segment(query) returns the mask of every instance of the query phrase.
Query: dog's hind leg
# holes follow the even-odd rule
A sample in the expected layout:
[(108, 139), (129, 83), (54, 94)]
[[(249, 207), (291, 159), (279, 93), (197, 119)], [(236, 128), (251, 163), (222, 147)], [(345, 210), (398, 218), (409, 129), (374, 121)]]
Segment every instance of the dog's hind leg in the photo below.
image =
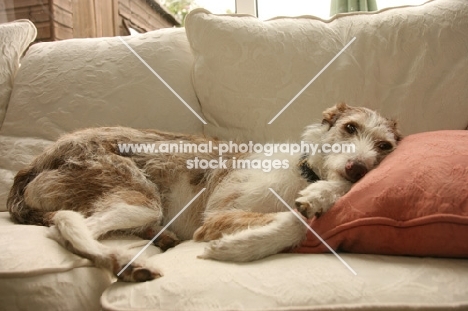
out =
[[(127, 250), (111, 248), (100, 243), (97, 239), (109, 232), (115, 231), (136, 230), (135, 228), (145, 228), (158, 226), (162, 218), (162, 213), (157, 202), (150, 202), (143, 194), (133, 191), (123, 191), (111, 194), (96, 203), (96, 207), (100, 209), (87, 218), (78, 212), (70, 211), (57, 211), (52, 219), (55, 226), (51, 228), (51, 237), (59, 241), (75, 253), (93, 261), (96, 266), (107, 268), (111, 271), (121, 280), (135, 282), (147, 281), (161, 276), (160, 272), (142, 259), (138, 258), (126, 269), (120, 275), (119, 272), (132, 260), (132, 255)], [(139, 205), (129, 203), (139, 203)]]
[(207, 219), (202, 227), (197, 230), (194, 236), (197, 240), (208, 241), (212, 239), (217, 239), (210, 242), (202, 254), (199, 258), (241, 262), (256, 260), (271, 255), (275, 254), (298, 245), (302, 242), (306, 235), (307, 229), (292, 212), (281, 212), (268, 214), (239, 211), (234, 211), (235, 215), (230, 215), (234, 212), (220, 213)]

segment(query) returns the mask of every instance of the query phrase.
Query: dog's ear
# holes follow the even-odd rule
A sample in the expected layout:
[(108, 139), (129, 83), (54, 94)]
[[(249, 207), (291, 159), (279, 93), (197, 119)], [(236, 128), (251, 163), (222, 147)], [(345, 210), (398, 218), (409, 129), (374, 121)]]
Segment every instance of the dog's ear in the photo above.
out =
[(331, 127), (335, 124), (336, 120), (347, 110), (351, 108), (344, 103), (339, 103), (334, 106), (325, 110), (323, 113), (323, 117), (322, 124), (327, 124)]
[(394, 134), (395, 139), (397, 142), (401, 141), (403, 137), (400, 131), (399, 132), (398, 123), (395, 119), (389, 119), (387, 118), (388, 123)]

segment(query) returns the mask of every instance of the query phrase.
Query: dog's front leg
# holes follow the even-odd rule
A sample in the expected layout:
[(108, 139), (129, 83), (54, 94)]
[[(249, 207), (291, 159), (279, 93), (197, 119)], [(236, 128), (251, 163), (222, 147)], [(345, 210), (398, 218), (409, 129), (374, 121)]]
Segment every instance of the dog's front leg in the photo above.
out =
[(309, 219), (315, 216), (317, 216), (329, 210), (339, 198), (349, 191), (353, 183), (346, 181), (328, 181), (322, 180), (311, 184), (303, 190), (299, 192), (300, 197), (296, 199), (296, 206), (299, 212)]
[[(230, 213), (216, 215), (207, 221), (195, 234), (195, 239), (199, 241), (208, 241), (213, 238), (220, 238), (215, 240), (211, 240), (199, 258), (206, 259), (212, 259), (225, 261), (246, 262), (260, 259), (297, 246), (304, 240), (306, 236), (307, 228), (298, 220), (297, 215), (289, 211), (285, 212), (271, 213), (253, 213), (241, 211)], [(216, 231), (221, 231), (222, 235), (212, 235)]]

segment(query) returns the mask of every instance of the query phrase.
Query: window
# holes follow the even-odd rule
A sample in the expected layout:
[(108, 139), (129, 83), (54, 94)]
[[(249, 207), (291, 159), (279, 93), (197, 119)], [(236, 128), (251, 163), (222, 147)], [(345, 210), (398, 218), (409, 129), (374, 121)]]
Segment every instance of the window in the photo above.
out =
[(388, 7), (392, 7), (408, 5), (419, 5), (424, 3), (428, 1), (429, 0), (377, 0), (378, 9), (382, 9)]
[[(311, 0), (291, 0), (283, 1), (261, 0), (238, 0), (241, 1), (256, 1), (258, 9), (258, 17), (263, 20), (278, 16), (289, 16), (312, 15), (325, 19), (330, 19), (330, 14), (331, 0), (309, 1)], [(425, 2), (428, 0), (376, 0), (378, 9), (407, 5), (417, 5)]]
[[(331, 0), (247, 0), (195, 0), (197, 7), (203, 7), (215, 14), (232, 13), (238, 13), (249, 14), (257, 16), (262, 20), (269, 19), (276, 16), (289, 16), (312, 15), (325, 19), (330, 18), (330, 12)], [(417, 5), (422, 4), (429, 0), (377, 0), (377, 5), (378, 9), (407, 5)]]
[(269, 0), (257, 0), (258, 10), (258, 17), (263, 20), (272, 18), (276, 16), (289, 16), (312, 15), (325, 19), (328, 19), (330, 15), (330, 0), (313, 1), (301, 0), (273, 1)]
[(195, 4), (197, 7), (201, 7), (206, 9), (213, 13), (218, 14), (235, 13), (236, 11), (236, 0), (194, 0)]
[[(289, 16), (312, 15), (325, 19), (330, 19), (331, 0), (102, 0), (84, 1), (56, 0), (52, 1), (38, 0), (21, 1), (17, 0), (11, 1), (0, 0), (0, 23), (26, 18), (31, 20), (39, 30), (37, 41), (52, 41), (72, 38), (126, 35), (133, 33), (139, 33), (166, 27), (182, 27), (186, 14), (195, 8), (202, 7), (216, 14), (237, 13), (254, 15), (264, 20), (279, 16)], [(411, 5), (420, 5), (428, 0), (376, 0), (378, 9), (394, 6)]]

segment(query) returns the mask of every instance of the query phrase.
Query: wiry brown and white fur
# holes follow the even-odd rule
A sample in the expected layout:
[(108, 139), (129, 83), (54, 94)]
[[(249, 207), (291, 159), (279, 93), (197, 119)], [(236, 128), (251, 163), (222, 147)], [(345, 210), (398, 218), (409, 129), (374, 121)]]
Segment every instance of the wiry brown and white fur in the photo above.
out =
[[(301, 155), (279, 155), (291, 162), (290, 169), (277, 169), (267, 173), (256, 169), (187, 169), (186, 162), (195, 156), (201, 159), (218, 159), (218, 154), (121, 153), (116, 145), (124, 143), (151, 143), (166, 142), (207, 143), (207, 139), (200, 137), (118, 127), (86, 129), (62, 137), (16, 176), (7, 203), (12, 219), (19, 223), (51, 226), (51, 236), (72, 251), (117, 274), (132, 259), (125, 250), (109, 248), (97, 240), (113, 232), (136, 235), (146, 239), (152, 239), (202, 188), (206, 188), (202, 195), (189, 206), (154, 243), (163, 249), (171, 248), (181, 240), (211, 241), (200, 258), (236, 261), (251, 261), (297, 246), (305, 238), (306, 228), (268, 189), (273, 188), (288, 204), (296, 207), (304, 216), (309, 217), (325, 212), (364, 175), (379, 164), (381, 160), (395, 148), (400, 138), (395, 122), (384, 118), (369, 109), (350, 107), (344, 104), (339, 104), (325, 111), (322, 124), (309, 126), (303, 135), (303, 141), (320, 144), (327, 143), (355, 143), (356, 153), (315, 153), (302, 158), (321, 180), (310, 184), (302, 175), (296, 164), (301, 161)], [(161, 276), (160, 272), (138, 257), (118, 278), (125, 281), (147, 281)], [(231, 162), (233, 157), (250, 159), (264, 157), (257, 154), (232, 154), (222, 155)]]

